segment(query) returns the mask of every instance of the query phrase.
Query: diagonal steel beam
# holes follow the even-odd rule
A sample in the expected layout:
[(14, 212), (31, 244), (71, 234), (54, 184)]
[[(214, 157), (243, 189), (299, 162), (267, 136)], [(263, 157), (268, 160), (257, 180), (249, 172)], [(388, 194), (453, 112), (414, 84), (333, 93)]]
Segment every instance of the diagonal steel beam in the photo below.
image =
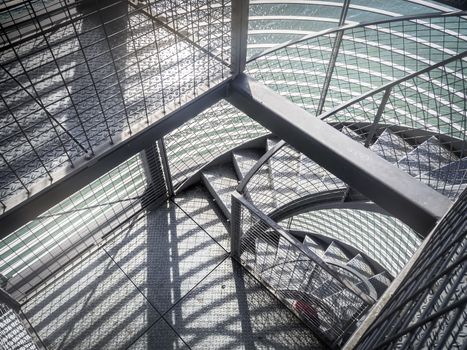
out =
[(134, 127), (135, 132), (131, 135), (122, 134), (120, 138), (115, 138), (115, 144), (102, 146), (95, 149), (95, 155), (91, 160), (83, 159), (76, 161), (74, 169), (63, 169), (61, 173), (53, 177), (58, 179), (51, 184), (37, 184), (31, 191), (28, 197), (19, 196), (7, 202), (7, 211), (0, 215), (0, 239), (4, 238), (17, 229), (83, 187), (106, 173), (135, 154), (152, 145), (163, 136), (197, 115), (226, 96), (230, 79), (227, 79), (167, 115), (158, 116), (157, 120), (147, 127), (145, 123)]
[(297, 149), (340, 178), (353, 188), (372, 200), (388, 212), (400, 219), (425, 237), (452, 204), (450, 200), (434, 190), (400, 170), (360, 144), (352, 140), (320, 119), (316, 118), (290, 101), (242, 73), (231, 84), (230, 95), (227, 100)]

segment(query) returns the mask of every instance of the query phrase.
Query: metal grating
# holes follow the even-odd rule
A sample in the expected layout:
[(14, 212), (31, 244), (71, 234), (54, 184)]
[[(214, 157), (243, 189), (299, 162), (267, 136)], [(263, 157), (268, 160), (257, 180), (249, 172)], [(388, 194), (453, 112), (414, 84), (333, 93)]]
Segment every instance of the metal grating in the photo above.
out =
[(159, 177), (146, 177), (144, 164), (149, 164), (142, 161), (142, 155), (136, 155), (126, 161), (106, 174), (42, 214), (27, 224), (0, 241), (0, 273), (4, 281), (4, 287), (18, 299), (23, 297), (26, 292), (31, 289), (50, 275), (61, 268), (87, 248), (99, 243), (102, 238), (123, 225), (129, 225), (134, 217), (146, 207), (158, 199), (165, 199), (167, 192), (159, 161), (148, 165), (154, 169), (153, 174), (159, 172)]
[(243, 143), (251, 140), (268, 133), (266, 129), (226, 102), (223, 101), (218, 103), (164, 137), (171, 172), (174, 184), (179, 184), (192, 175), (203, 166), (213, 160), (220, 155), (230, 150)]
[(0, 202), (19, 192), (28, 192), (33, 184), (41, 179), (54, 180), (58, 169), (71, 167), (84, 157), (90, 157), (101, 147), (114, 143), (156, 121), (166, 114), (225, 78), (229, 75), (227, 42), (230, 42), (230, 8), (211, 1), (198, 1), (195, 7), (191, 2), (178, 3), (166, 2), (152, 2), (136, 7), (127, 1), (111, 0), (104, 2), (79, 1), (69, 2), (50, 0), (45, 2), (3, 1), (0, 7), (1, 26), (0, 85), (0, 110), (3, 117), (0, 126)]
[(324, 341), (330, 345), (337, 346), (351, 334), (357, 322), (374, 301), (371, 297), (359, 291), (353, 284), (353, 279), (344, 271), (340, 273), (330, 267), (319, 257), (306, 248), (250, 203), (240, 196), (232, 196), (232, 248), (234, 255), (242, 264), (246, 268), (259, 279), (298, 316)]
[(0, 348), (7, 350), (36, 350), (38, 349), (27, 329), (24, 324), (22, 319), (19, 314), (6, 304), (0, 302)]
[(434, 230), (427, 244), (400, 285), (391, 296), (388, 302), (367, 331), (359, 341), (357, 349), (390, 348), (437, 349), (463, 349), (467, 345), (466, 328), (465, 329), (467, 315), (466, 308), (467, 302), (466, 267), (467, 193), (465, 191), (453, 207)]
[(378, 213), (353, 209), (328, 209), (303, 213), (284, 220), (280, 222), (290, 230), (296, 230), (306, 232), (311, 232), (333, 238), (348, 244), (363, 252), (383, 266), (394, 276), (398, 275), (422, 241), (415, 232), (396, 218)]

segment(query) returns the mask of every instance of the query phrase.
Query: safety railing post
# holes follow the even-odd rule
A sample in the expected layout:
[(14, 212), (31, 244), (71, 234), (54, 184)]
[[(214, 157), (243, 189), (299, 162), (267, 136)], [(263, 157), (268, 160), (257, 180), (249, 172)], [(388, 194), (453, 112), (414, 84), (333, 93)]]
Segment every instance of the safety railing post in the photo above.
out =
[(247, 46), (248, 26), (249, 0), (236, 0), (232, 1), (231, 20), (231, 74), (235, 76), (244, 71), (246, 63)]
[(238, 194), (233, 194), (231, 198), (232, 201), (231, 206), (231, 219), (230, 223), (231, 227), (231, 256), (235, 259), (239, 261), (240, 260), (241, 242), (241, 206), (239, 201), (236, 196)]

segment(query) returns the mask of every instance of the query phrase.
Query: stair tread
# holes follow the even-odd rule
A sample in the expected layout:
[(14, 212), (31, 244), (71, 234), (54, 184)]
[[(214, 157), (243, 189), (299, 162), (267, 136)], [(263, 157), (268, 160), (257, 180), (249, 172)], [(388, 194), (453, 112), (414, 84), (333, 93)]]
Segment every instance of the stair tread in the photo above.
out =
[(303, 242), (304, 245), (313, 252), (320, 257), (323, 257), (325, 250), (319, 243), (309, 236), (306, 236)]
[[(298, 180), (300, 168), (300, 153), (286, 144), (269, 159), (269, 168), (271, 172), (271, 184), (276, 194), (276, 199), (278, 203), (288, 202), (291, 198), (296, 197), (297, 192), (297, 188), (296, 184)], [(269, 150), (277, 144), (276, 140), (267, 139), (267, 148)]]
[(300, 154), (300, 159), (299, 172), (300, 178), (299, 185), (300, 191), (303, 191), (305, 193), (312, 193), (339, 188), (344, 186), (344, 183), (338, 178), (316, 163), (304, 154)]
[(217, 197), (221, 201), (217, 203), (227, 217), (230, 217), (231, 205), (231, 194), (235, 191), (238, 184), (238, 179), (234, 170), (232, 164), (228, 163), (204, 170), (202, 173), (204, 179), (205, 179), (207, 187), (210, 192), (214, 191), (214, 193), (210, 193), (216, 198)]
[(378, 138), (369, 148), (383, 158), (392, 163), (395, 163), (402, 159), (410, 153), (414, 148), (401, 137), (393, 132), (389, 129), (385, 129)]
[(249, 148), (251, 149), (247, 149), (237, 150), (233, 152), (233, 160), (235, 168), (237, 170), (237, 174), (242, 180), (250, 170), (254, 166), (264, 153), (259, 149)]
[(420, 180), (449, 198), (456, 199), (459, 195), (467, 186), (467, 156), (457, 161), (453, 162), (432, 171), (421, 174), (419, 178)]
[(367, 278), (369, 278), (374, 275), (374, 272), (363, 256), (361, 254), (357, 254), (351, 259), (347, 262), (347, 266), (352, 268)]
[(418, 176), (422, 173), (431, 171), (447, 165), (452, 162), (457, 161), (458, 157), (453, 153), (443, 147), (436, 137), (432, 136), (427, 140), (414, 149), (405, 157), (398, 161), (398, 167), (414, 176)]
[(392, 281), (389, 274), (385, 271), (382, 272), (373, 276), (368, 280), (374, 287), (377, 293), (377, 296), (380, 297), (391, 283), (392, 283)]
[(323, 257), (327, 260), (330, 261), (334, 261), (339, 263), (346, 264), (349, 260), (348, 256), (347, 255), (342, 248), (339, 247), (337, 243), (333, 241), (327, 248), (325, 252)]
[(356, 132), (350, 128), (346, 126), (343, 126), (340, 131), (347, 136), (360, 143), (364, 143), (365, 141), (365, 139), (360, 135)]

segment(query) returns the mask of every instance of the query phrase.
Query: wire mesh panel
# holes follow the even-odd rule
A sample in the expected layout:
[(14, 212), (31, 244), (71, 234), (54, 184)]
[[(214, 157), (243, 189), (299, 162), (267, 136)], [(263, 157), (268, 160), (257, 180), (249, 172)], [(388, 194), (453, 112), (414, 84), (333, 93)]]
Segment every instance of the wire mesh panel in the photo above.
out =
[(268, 286), (272, 292), (288, 305), (290, 309), (294, 312), (330, 344), (337, 345), (353, 331), (355, 325), (367, 308), (373, 302), (371, 298), (349, 287), (350, 277), (344, 273), (340, 274), (331, 268), (315, 254), (305, 248), (302, 244), (287, 233), (250, 203), (239, 196), (232, 196), (232, 235), (239, 235), (237, 256), (243, 265)]
[(467, 116), (465, 80), (467, 65), (464, 57), (467, 52), (453, 59), (396, 83), (370, 93), (353, 103), (349, 102), (324, 115), (323, 118), (349, 136), (363, 144), (391, 163), (455, 201), (467, 184)]
[(368, 25), (359, 25), (297, 40), (267, 51), (252, 59), (246, 69), (250, 75), (293, 101), (313, 114), (317, 115), (329, 110), (343, 102), (446, 59), (467, 50), (467, 21), (461, 16), (434, 15), (428, 18), (405, 20), (390, 20)]
[(0, 302), (0, 348), (5, 350), (9, 349), (36, 350), (38, 349), (27, 329), (23, 323), (23, 321), (16, 311), (5, 304)]
[(54, 180), (54, 172), (60, 168), (71, 166), (84, 156), (90, 157), (98, 147), (118, 142), (124, 137), (138, 131), (225, 78), (229, 70), (226, 43), (230, 42), (230, 8), (213, 1), (179, 2), (166, 1), (148, 2), (134, 6), (131, 2), (121, 0), (68, 2), (49, 0), (44, 2), (14, 1), (3, 1), (0, 8), (1, 27), (0, 82), (0, 109), (2, 116), (0, 127), (0, 201), (20, 191), (27, 192), (38, 179)]
[(415, 232), (396, 218), (378, 213), (352, 209), (327, 209), (303, 213), (287, 219), (280, 222), (290, 230), (296, 230), (306, 232), (311, 232), (333, 238), (357, 248), (382, 265), (394, 276), (398, 275), (401, 270), (412, 256), (422, 241)]
[(179, 184), (192, 175), (204, 165), (213, 160), (220, 155), (239, 145), (268, 133), (268, 131), (259, 124), (226, 102), (224, 101), (218, 103), (164, 137), (170, 169), (174, 184)]
[(357, 348), (362, 349), (378, 348), (449, 349), (463, 349), (467, 345), (466, 330), (467, 311), (466, 256), (466, 234), (467, 192), (464, 192), (455, 205), (435, 229), (427, 244), (398, 288), (368, 330), (360, 340)]
[(157, 199), (166, 196), (166, 189), (161, 170), (159, 179), (144, 172), (148, 166), (157, 167), (157, 164), (148, 164), (147, 160), (140, 155), (135, 155), (123, 163), (72, 195), (0, 241), (0, 272), (2, 279), (3, 287), (18, 299), (22, 298), (25, 293), (86, 249), (100, 242), (101, 238), (107, 235), (117, 228), (131, 223), (131, 219), (138, 213)]

